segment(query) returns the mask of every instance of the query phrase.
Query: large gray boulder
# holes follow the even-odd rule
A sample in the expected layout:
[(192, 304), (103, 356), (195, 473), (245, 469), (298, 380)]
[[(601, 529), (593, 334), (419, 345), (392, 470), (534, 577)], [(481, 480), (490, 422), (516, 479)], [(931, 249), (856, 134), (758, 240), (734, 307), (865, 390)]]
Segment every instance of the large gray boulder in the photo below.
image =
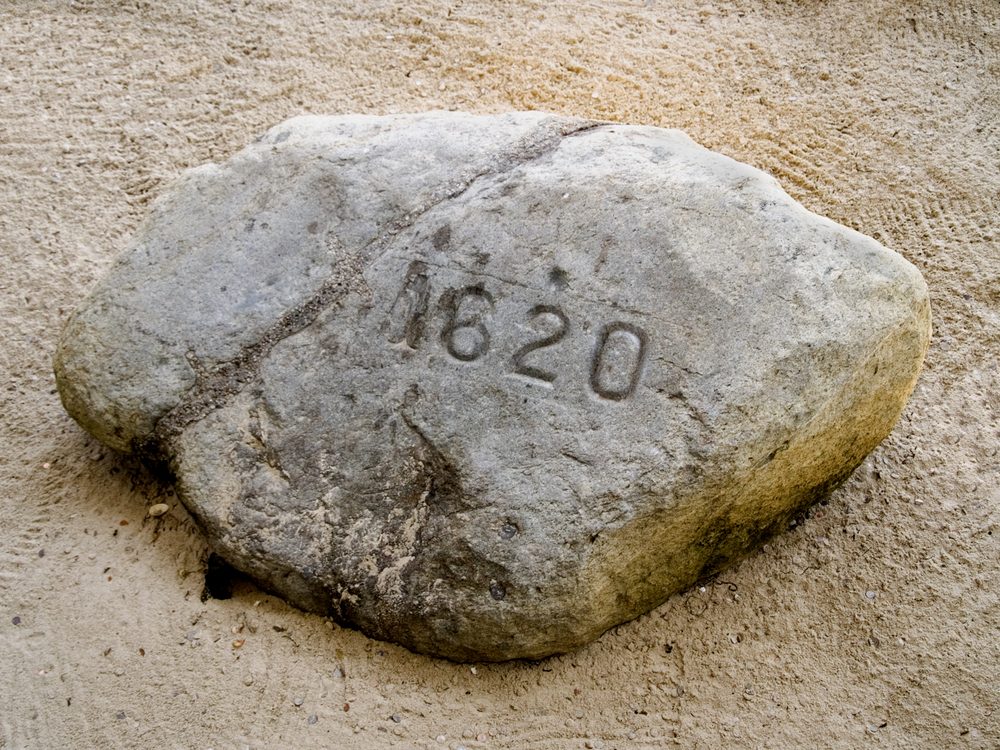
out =
[(914, 385), (929, 338), (928, 292), (917, 269), (873, 240), (805, 210), (762, 172), (700, 147), (680, 132), (527, 113), (488, 117), (435, 113), (392, 117), (301, 117), (283, 123), (225, 163), (190, 170), (157, 202), (132, 247), (77, 310), (63, 334), (54, 365), (64, 406), (86, 429), (112, 447), (166, 458), (184, 502), (225, 560), (294, 603), (415, 650), (459, 660), (535, 658), (574, 648), (729, 564), (841, 481), (889, 433)]

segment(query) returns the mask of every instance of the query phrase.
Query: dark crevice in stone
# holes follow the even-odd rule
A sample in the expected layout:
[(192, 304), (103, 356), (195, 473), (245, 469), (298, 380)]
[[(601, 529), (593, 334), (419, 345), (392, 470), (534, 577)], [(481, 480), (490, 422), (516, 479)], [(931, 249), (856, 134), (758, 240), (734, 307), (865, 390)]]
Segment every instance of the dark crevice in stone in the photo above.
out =
[(230, 599), (233, 593), (233, 589), (236, 583), (244, 578), (243, 574), (231, 566), (219, 555), (211, 553), (206, 564), (204, 588), (200, 598), (203, 603), (209, 598), (221, 600)]

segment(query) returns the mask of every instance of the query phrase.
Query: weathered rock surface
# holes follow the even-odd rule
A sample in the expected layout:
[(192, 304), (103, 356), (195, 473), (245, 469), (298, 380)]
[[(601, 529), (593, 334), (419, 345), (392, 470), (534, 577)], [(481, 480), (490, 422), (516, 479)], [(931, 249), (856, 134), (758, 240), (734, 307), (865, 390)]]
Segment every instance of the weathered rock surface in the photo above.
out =
[(182, 498), (222, 556), (292, 602), (416, 650), (462, 660), (538, 657), (575, 648), (740, 556), (845, 477), (890, 430), (913, 387), (929, 338), (926, 286), (914, 267), (873, 240), (806, 211), (761, 172), (699, 147), (679, 132), (522, 113), (495, 117), (434, 113), (391, 117), (302, 117), (283, 123), (226, 163), (191, 170), (157, 203), (137, 240), (69, 321), (55, 359), (59, 389), (67, 409), (88, 431), (115, 448), (159, 454), (171, 462)]

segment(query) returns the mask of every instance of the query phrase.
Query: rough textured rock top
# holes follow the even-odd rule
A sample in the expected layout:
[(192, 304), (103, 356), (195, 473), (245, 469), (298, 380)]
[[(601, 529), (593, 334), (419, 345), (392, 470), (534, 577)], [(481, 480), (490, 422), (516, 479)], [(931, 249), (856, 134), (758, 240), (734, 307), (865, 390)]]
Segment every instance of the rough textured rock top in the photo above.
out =
[(839, 481), (890, 431), (915, 381), (930, 335), (926, 287), (913, 266), (873, 240), (806, 211), (761, 172), (699, 147), (679, 132), (524, 113), (492, 117), (435, 113), (392, 117), (302, 117), (281, 124), (226, 163), (193, 169), (157, 203), (135, 243), (69, 321), (55, 361), (59, 389), (67, 409), (88, 430), (114, 448), (158, 453), (171, 461), (182, 498), (224, 558), (293, 602), (413, 649), (460, 660), (538, 657), (576, 647), (736, 559)]

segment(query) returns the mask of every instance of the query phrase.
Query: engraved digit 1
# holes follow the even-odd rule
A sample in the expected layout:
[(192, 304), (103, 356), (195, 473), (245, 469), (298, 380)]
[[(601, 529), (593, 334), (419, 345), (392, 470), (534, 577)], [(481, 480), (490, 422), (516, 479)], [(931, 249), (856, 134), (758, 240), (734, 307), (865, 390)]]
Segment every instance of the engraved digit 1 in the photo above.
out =
[(423, 333), (428, 305), (429, 287), (427, 265), (420, 261), (413, 261), (409, 266), (402, 286), (389, 312), (389, 316), (383, 328), (390, 343), (397, 344), (404, 342), (411, 349), (417, 349)]
[(608, 400), (619, 401), (629, 397), (636, 389), (646, 354), (647, 335), (639, 328), (625, 322), (614, 322), (604, 326), (601, 331), (591, 364), (590, 386), (597, 395)]
[[(456, 359), (466, 362), (476, 360), (488, 352), (490, 343), (490, 333), (482, 321), (483, 314), (494, 307), (494, 297), (480, 286), (471, 286), (456, 290), (451, 290), (442, 297), (442, 303), (448, 313), (447, 321), (441, 333), (441, 340), (450, 355)], [(470, 314), (460, 315), (461, 308), (466, 300), (481, 300), (487, 305), (478, 304), (476, 310)], [(462, 331), (471, 331), (471, 335), (456, 335)]]
[(525, 344), (514, 353), (512, 360), (514, 372), (523, 375), (549, 383), (555, 380), (556, 374), (534, 367), (523, 362), (524, 357), (533, 351), (554, 345), (564, 338), (569, 328), (569, 322), (566, 316), (558, 307), (547, 305), (537, 305), (529, 311), (529, 318), (535, 318), (545, 315), (554, 316), (558, 321), (558, 327), (556, 331), (545, 337)]

